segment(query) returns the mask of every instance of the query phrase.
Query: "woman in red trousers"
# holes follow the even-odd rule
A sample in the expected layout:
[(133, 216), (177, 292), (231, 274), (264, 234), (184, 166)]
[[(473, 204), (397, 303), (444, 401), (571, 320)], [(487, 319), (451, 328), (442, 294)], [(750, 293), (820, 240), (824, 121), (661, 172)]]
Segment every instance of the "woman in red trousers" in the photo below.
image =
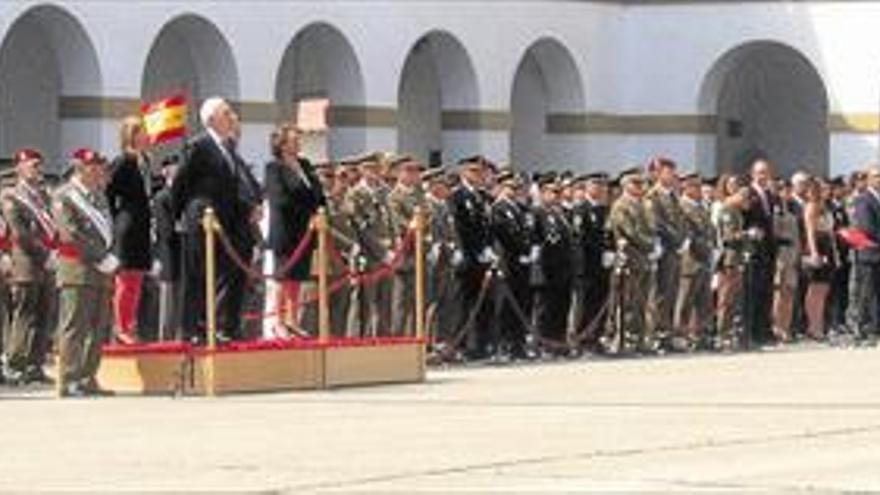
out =
[(131, 116), (123, 120), (119, 134), (121, 153), (113, 162), (111, 176), (106, 192), (114, 223), (114, 252), (120, 262), (120, 269), (115, 277), (113, 305), (115, 339), (120, 343), (129, 344), (137, 342), (137, 317), (144, 274), (151, 269), (152, 264), (150, 231), (151, 227), (150, 199), (152, 183), (152, 173), (146, 152), (149, 142), (141, 117)]

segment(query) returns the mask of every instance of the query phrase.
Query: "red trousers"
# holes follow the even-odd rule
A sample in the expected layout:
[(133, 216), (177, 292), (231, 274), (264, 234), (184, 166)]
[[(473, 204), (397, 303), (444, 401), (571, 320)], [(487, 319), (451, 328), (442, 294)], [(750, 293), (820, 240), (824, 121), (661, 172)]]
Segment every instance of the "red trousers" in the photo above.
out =
[(298, 321), (298, 314), (300, 282), (295, 280), (280, 281), (277, 293), (276, 308), (276, 312), (279, 324), (291, 328), (296, 328)]
[(114, 318), (114, 327), (117, 332), (128, 336), (135, 337), (134, 332), (137, 325), (137, 317), (141, 294), (143, 275), (143, 271), (133, 270), (122, 270), (116, 274), (115, 278), (113, 302)]

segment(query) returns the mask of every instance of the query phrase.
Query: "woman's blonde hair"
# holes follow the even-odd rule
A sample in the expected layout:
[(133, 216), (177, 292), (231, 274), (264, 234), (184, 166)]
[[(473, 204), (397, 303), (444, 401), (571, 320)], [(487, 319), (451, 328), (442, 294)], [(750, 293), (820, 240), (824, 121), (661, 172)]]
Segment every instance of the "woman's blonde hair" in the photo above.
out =
[(135, 136), (140, 132), (145, 132), (143, 120), (140, 116), (135, 115), (131, 115), (123, 118), (119, 131), (119, 143), (120, 149), (124, 152), (131, 152), (135, 150)]

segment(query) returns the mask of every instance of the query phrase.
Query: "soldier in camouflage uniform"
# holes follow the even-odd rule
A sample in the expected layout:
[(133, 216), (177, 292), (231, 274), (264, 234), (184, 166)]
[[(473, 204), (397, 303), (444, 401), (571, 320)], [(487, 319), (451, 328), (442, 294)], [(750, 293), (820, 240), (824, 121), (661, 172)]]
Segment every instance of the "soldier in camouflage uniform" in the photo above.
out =
[(640, 345), (644, 348), (651, 343), (646, 341), (645, 309), (649, 292), (652, 259), (656, 258), (653, 233), (643, 201), (644, 179), (638, 169), (628, 169), (621, 174), (619, 180), (622, 190), (621, 196), (612, 205), (608, 220), (608, 229), (614, 239), (617, 255), (615, 270), (611, 284), (612, 300), (606, 333), (602, 340), (606, 351), (630, 350)]
[(718, 341), (716, 345), (720, 350), (732, 350), (737, 344), (737, 326), (742, 324), (742, 298), (745, 242), (748, 236), (744, 228), (743, 210), (747, 208), (750, 194), (747, 179), (737, 180), (738, 190), (725, 199), (719, 211), (717, 229), (722, 251), (719, 262), (719, 282), (717, 312)]
[[(414, 157), (404, 156), (394, 160), (391, 165), (398, 180), (388, 196), (388, 208), (390, 213), (395, 245), (398, 249), (404, 248), (403, 243), (410, 231), (417, 209), (421, 209), (422, 215), (427, 215), (427, 199), (421, 183), (421, 174), (424, 168)], [(404, 256), (399, 265), (395, 267), (392, 294), (392, 318), (391, 330), (398, 335), (414, 335), (415, 325), (415, 254), (411, 248)]]
[(50, 309), (53, 303), (54, 287), (53, 273), (50, 269), (50, 259), (56, 236), (57, 227), (52, 217), (50, 201), (40, 186), (42, 155), (32, 150), (21, 150), (15, 154), (14, 159), (18, 178), (15, 185), (2, 191), (3, 218), (7, 219), (11, 241), (11, 307), (12, 318), (6, 340), (6, 375), (19, 383), (49, 381), (42, 370), (50, 339)]
[(691, 350), (701, 343), (706, 335), (712, 316), (712, 294), (711, 289), (712, 261), (716, 238), (708, 209), (702, 201), (701, 180), (697, 174), (688, 174), (683, 180), (681, 207), (685, 222), (685, 235), (691, 241), (681, 260), (681, 279), (675, 315), (675, 327), (678, 333), (672, 347), (679, 350)]
[[(360, 181), (346, 192), (343, 210), (351, 219), (355, 234), (358, 251), (353, 257), (356, 273), (368, 273), (387, 266), (391, 260), (392, 239), (394, 233), (387, 204), (387, 186), (382, 175), (383, 157), (379, 154), (371, 154), (359, 160)], [(353, 288), (347, 326), (349, 335), (366, 336), (388, 335), (390, 330), (390, 313), (391, 281), (385, 277), (379, 280), (361, 284)]]
[(659, 244), (660, 257), (657, 261), (653, 292), (649, 302), (651, 320), (648, 326), (649, 335), (648, 344), (653, 347), (667, 345), (666, 341), (674, 332), (674, 314), (679, 285), (681, 252), (687, 251), (690, 240), (686, 237), (684, 218), (678, 198), (676, 164), (670, 160), (661, 158), (654, 161), (657, 171), (656, 182), (645, 196), (645, 206), (651, 228)]
[(100, 363), (101, 347), (109, 338), (110, 322), (109, 296), (113, 273), (118, 269), (118, 261), (112, 253), (112, 223), (103, 190), (107, 177), (105, 160), (92, 150), (80, 149), (73, 154), (74, 176), (56, 192), (54, 208), (59, 234), (57, 280), (59, 288), (59, 313), (58, 330), (62, 368), (58, 373), (63, 381), (62, 394), (69, 396), (105, 394), (95, 379)]
[(458, 249), (454, 227), (454, 221), (450, 213), (446, 201), (454, 184), (454, 175), (449, 175), (443, 167), (424, 172), (422, 179), (427, 185), (427, 206), (429, 213), (428, 232), (426, 238), (427, 246), (427, 275), (428, 285), (426, 295), (428, 306), (426, 314), (428, 331), (440, 341), (449, 340), (454, 332), (454, 326), (459, 318), (455, 301), (456, 293), (454, 271), (451, 263), (453, 254)]

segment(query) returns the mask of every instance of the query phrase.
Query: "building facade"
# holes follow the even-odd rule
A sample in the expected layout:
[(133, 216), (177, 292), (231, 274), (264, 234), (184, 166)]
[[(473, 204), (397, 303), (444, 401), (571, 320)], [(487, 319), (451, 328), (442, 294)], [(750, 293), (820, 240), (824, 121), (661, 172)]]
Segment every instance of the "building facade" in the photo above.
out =
[(268, 134), (275, 122), (290, 117), (297, 102), (310, 97), (330, 100), (328, 146), (331, 158), (376, 148), (417, 154), (427, 160), (446, 162), (477, 152), (524, 169), (616, 170), (656, 154), (669, 155), (687, 167), (709, 173), (739, 169), (744, 155), (759, 149), (769, 154), (783, 173), (802, 168), (823, 173), (843, 173), (877, 159), (880, 125), (880, 2), (674, 1), (456, 1), (140, 0), (114, 1), (80, 0), (45, 2), (6, 0), (0, 3), (0, 157), (23, 145), (39, 147), (59, 165), (66, 149), (86, 145), (113, 152), (118, 118), (137, 110), (140, 102), (183, 91), (194, 102), (216, 94), (234, 100), (243, 117), (243, 152), (257, 164), (268, 157)]

